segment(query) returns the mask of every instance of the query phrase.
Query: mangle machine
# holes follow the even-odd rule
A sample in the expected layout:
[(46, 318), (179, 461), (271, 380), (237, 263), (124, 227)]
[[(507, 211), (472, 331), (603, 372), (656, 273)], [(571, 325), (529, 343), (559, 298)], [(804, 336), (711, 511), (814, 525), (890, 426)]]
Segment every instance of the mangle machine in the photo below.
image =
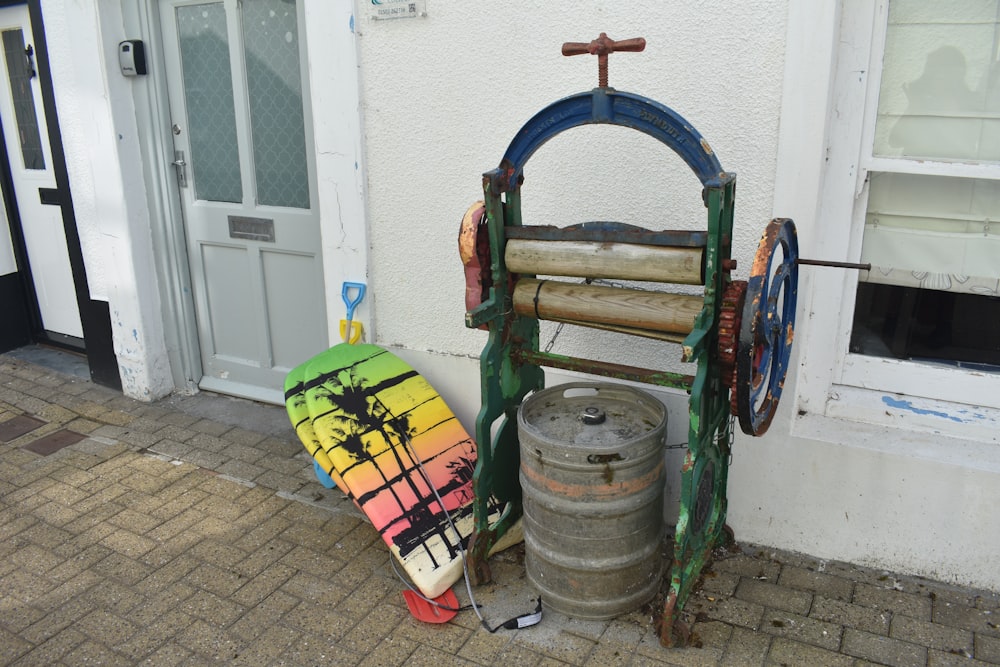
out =
[[(669, 647), (685, 630), (678, 617), (712, 550), (726, 540), (727, 480), (733, 423), (736, 419), (747, 434), (762, 435), (772, 420), (786, 375), (793, 334), (797, 284), (797, 245), (793, 221), (779, 218), (767, 224), (746, 282), (733, 280), (731, 250), (734, 213), (735, 174), (724, 171), (709, 145), (691, 125), (671, 109), (652, 100), (607, 87), (607, 57), (614, 51), (642, 51), (646, 44), (642, 38), (615, 41), (602, 34), (595, 42), (563, 44), (563, 55), (594, 54), (599, 58), (599, 87), (562, 99), (541, 110), (516, 133), (498, 167), (483, 175), (484, 200), (465, 214), (459, 241), (467, 279), (466, 326), (488, 330), (489, 338), (481, 357), (482, 406), (475, 425), (480, 454), (475, 474), (475, 528), (467, 554), (473, 582), (482, 584), (492, 579), (487, 558), (490, 549), (521, 515), (517, 411), (527, 393), (543, 388), (543, 366), (688, 391), (689, 395), (687, 448), (681, 472), (681, 496), (669, 582), (659, 626), (661, 641)], [(679, 155), (702, 183), (701, 197), (707, 210), (707, 228), (697, 231), (654, 231), (619, 222), (587, 222), (561, 228), (522, 225), (521, 192), (525, 162), (550, 138), (584, 124), (608, 124), (635, 129), (654, 138)], [(696, 364), (693, 376), (559, 355), (539, 348), (539, 321), (543, 319), (657, 339), (679, 345), (684, 361)], [(704, 286), (701, 297), (648, 289), (592, 284), (595, 279)], [(485, 501), (491, 494), (507, 504), (499, 521), (489, 523)]]

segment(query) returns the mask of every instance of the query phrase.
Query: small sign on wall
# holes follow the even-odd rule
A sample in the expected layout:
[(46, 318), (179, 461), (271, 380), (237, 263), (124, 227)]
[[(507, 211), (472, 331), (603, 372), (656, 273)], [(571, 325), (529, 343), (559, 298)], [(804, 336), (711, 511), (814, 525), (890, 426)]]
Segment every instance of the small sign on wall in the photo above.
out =
[(370, 0), (371, 4), (371, 18), (382, 20), (386, 19), (413, 18), (426, 16), (426, 0)]

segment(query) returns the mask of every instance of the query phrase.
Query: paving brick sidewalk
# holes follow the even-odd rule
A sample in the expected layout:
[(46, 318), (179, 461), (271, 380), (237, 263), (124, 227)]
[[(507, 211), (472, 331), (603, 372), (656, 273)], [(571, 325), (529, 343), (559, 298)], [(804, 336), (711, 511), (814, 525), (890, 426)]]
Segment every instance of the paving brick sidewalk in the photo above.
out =
[[(550, 612), (534, 628), (488, 634), (469, 610), (444, 625), (423, 625), (408, 614), (382, 542), (349, 502), (318, 484), (280, 409), (206, 395), (141, 404), (79, 378), (0, 354), (0, 536), (0, 665), (201, 665), (215, 663), (255, 665), (810, 665), (1000, 665), (1000, 595), (745, 545), (717, 558), (687, 608), (694, 644), (683, 651), (660, 648), (647, 614), (640, 611), (608, 622), (578, 622)], [(476, 589), (487, 609), (525, 581), (517, 549), (494, 558), (497, 584)]]

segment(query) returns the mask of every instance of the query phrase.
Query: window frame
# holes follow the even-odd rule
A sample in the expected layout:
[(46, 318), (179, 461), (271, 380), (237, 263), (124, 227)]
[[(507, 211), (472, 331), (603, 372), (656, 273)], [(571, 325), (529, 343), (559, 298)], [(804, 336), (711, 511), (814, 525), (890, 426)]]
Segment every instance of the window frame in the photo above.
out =
[[(783, 114), (779, 174), (776, 180), (775, 215), (806, 215), (800, 227), (801, 256), (859, 262), (868, 200), (868, 173), (885, 171), (1000, 180), (1000, 165), (966, 164), (873, 156), (877, 108), (888, 16), (888, 0), (842, 0), (833, 11), (820, 15), (793, 1), (789, 15), (789, 46)], [(859, 276), (857, 271), (808, 267), (800, 273), (800, 295), (806, 295), (800, 308), (795, 365), (797, 369), (792, 431), (807, 436), (830, 430), (822, 418), (908, 428), (964, 438), (995, 441), (1000, 422), (1000, 374), (850, 353), (849, 346)], [(809, 131), (821, 133), (822, 144), (818, 174), (812, 190), (807, 180), (804, 192), (792, 192), (803, 169), (783, 166), (787, 161), (811, 157), (807, 139)], [(814, 36), (817, 22), (830, 31), (826, 45), (795, 43), (791, 34), (808, 26)], [(787, 112), (822, 105), (824, 119), (785, 124)], [(825, 65), (828, 76), (817, 84), (809, 80)], [(829, 48), (823, 55), (805, 57), (807, 48)], [(816, 198), (806, 209), (809, 192)], [(793, 97), (810, 95), (805, 101)]]

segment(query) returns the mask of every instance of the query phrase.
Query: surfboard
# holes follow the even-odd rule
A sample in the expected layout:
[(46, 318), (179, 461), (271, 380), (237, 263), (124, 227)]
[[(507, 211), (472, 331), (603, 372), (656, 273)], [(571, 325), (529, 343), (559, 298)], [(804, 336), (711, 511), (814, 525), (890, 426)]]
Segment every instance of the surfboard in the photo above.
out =
[[(476, 445), (436, 390), (411, 366), (387, 350), (376, 345), (341, 343), (305, 363), (300, 375), (291, 372), (286, 382), (286, 405), (298, 435), (312, 455), (325, 454), (331, 464), (330, 476), (339, 482), (370, 520), (415, 586), (428, 598), (437, 598), (462, 576), (463, 549), (473, 528), (473, 494), (472, 477), (476, 462)], [(303, 423), (301, 403), (304, 396), (312, 432)], [(499, 505), (492, 497), (488, 503), (493, 517), (499, 517)]]

